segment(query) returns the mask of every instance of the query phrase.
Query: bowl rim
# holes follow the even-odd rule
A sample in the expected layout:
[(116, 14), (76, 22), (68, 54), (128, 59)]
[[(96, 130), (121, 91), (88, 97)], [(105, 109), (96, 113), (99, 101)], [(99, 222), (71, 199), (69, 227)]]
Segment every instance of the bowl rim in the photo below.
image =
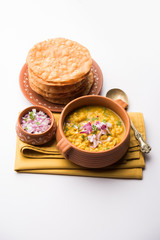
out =
[[(89, 95), (85, 96), (82, 96), (73, 100), (66, 105), (61, 113), (59, 120), (58, 127), (59, 130), (62, 138), (66, 138), (65, 139), (69, 144), (72, 148), (74, 148), (79, 151), (90, 154), (97, 154), (108, 153), (113, 151), (117, 151), (115, 150), (119, 148), (118, 147), (124, 143), (130, 134), (131, 125), (130, 124), (130, 119), (126, 110), (121, 106), (113, 100), (109, 98), (103, 96), (97, 95)], [(128, 129), (126, 129), (125, 134), (125, 136), (121, 142), (112, 148), (104, 151), (100, 151), (94, 152), (81, 149), (77, 147), (68, 140), (64, 133), (63, 128), (63, 124), (62, 119), (65, 112), (68, 107), (76, 102), (81, 100), (81, 99), (93, 98), (106, 99), (108, 101), (112, 102), (112, 103), (117, 105), (124, 113), (126, 118), (127, 118), (129, 124), (128, 125)]]
[[(55, 119), (54, 116), (51, 111), (47, 108), (43, 106), (35, 105), (31, 106), (30, 106), (26, 108), (21, 111), (18, 117), (18, 121), (17, 119), (18, 126), (21, 130), (21, 131), (29, 136), (33, 136), (34, 137), (38, 136), (39, 137), (47, 133), (48, 133), (55, 123)], [(34, 133), (29, 133), (22, 128), (21, 123), (21, 118), (28, 112), (32, 109), (34, 109), (34, 107), (37, 111), (37, 107), (40, 111), (40, 109), (44, 112), (49, 116), (51, 120), (51, 124), (49, 128), (45, 131), (41, 133), (36, 134)]]

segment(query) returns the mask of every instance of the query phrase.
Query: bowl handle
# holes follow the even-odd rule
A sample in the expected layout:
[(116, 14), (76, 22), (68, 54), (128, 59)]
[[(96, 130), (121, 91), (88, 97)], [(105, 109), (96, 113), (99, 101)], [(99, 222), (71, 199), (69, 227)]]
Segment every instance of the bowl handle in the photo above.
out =
[(120, 99), (116, 99), (115, 102), (125, 109), (129, 108), (128, 107), (128, 104), (122, 100)]
[(61, 140), (57, 143), (57, 147), (60, 152), (61, 152), (64, 157), (68, 159), (69, 157), (69, 153), (72, 148), (68, 142), (63, 138), (61, 138)]

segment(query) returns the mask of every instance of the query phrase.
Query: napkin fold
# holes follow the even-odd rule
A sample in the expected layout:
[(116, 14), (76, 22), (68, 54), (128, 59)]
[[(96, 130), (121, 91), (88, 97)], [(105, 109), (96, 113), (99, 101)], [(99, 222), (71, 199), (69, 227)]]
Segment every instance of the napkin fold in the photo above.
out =
[[(131, 128), (130, 135), (130, 143), (129, 148), (127, 152), (124, 157), (115, 164), (109, 166), (102, 169), (88, 169), (78, 166), (70, 161), (66, 159), (61, 155), (56, 146), (56, 139), (54, 138), (49, 142), (41, 146), (35, 146), (27, 144), (23, 142), (17, 137), (16, 151), (15, 162), (15, 171), (23, 173), (35, 173), (52, 174), (67, 175), (82, 176), (95, 177), (118, 178), (142, 179), (142, 171), (145, 167), (145, 163), (143, 155), (140, 151), (139, 144), (135, 138), (133, 130)], [(144, 139), (146, 138), (145, 133), (145, 128), (143, 114), (141, 113), (128, 113), (130, 117), (138, 131), (142, 133)], [(54, 113), (57, 123), (59, 118), (60, 114), (56, 114)]]

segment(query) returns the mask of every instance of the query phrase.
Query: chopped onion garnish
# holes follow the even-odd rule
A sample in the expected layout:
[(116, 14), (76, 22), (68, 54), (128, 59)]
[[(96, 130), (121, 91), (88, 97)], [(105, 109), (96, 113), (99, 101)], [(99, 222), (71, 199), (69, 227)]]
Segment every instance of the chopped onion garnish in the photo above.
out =
[(90, 134), (92, 131), (92, 127), (91, 122), (86, 123), (88, 124), (83, 125), (82, 129), (83, 127), (83, 131), (79, 132), (81, 133), (85, 133)]
[[(91, 147), (95, 148), (101, 143), (100, 139), (101, 135), (105, 135), (110, 134), (109, 128), (113, 127), (112, 126), (112, 124), (108, 122), (104, 122), (96, 121), (96, 123), (92, 124), (90, 123), (92, 122), (87, 122), (89, 123), (85, 124), (81, 127), (82, 131), (79, 133), (85, 133), (90, 136), (87, 137), (87, 139), (92, 143), (94, 144)], [(111, 140), (110, 136), (109, 136), (106, 141), (107, 141), (107, 142)], [(99, 130), (99, 133), (96, 132)], [(90, 134), (92, 135), (89, 135)]]
[(88, 139), (90, 142), (94, 142), (95, 138), (96, 140), (96, 135), (94, 134), (89, 136), (88, 135)]
[(107, 141), (108, 143), (111, 139), (110, 135), (107, 139)]
[(88, 139), (92, 144), (93, 142), (93, 146), (90, 147), (96, 148), (100, 142), (100, 141), (97, 140), (97, 136), (94, 134), (89, 136), (88, 135)]
[(106, 122), (107, 127), (110, 128), (112, 127), (112, 124), (108, 122)]
[(36, 111), (36, 109), (32, 109), (32, 111), (25, 114), (26, 115), (22, 117), (21, 121), (21, 125), (24, 130), (29, 133), (35, 134), (39, 134), (44, 132), (49, 128), (51, 124), (51, 120), (49, 116), (45, 113), (41, 111)]

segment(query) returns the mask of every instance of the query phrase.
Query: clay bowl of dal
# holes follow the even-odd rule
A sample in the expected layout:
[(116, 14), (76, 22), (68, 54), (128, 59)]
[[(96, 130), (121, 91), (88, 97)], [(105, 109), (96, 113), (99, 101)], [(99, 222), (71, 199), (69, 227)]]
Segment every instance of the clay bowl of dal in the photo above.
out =
[(122, 158), (127, 151), (129, 146), (130, 138), (130, 122), (129, 117), (127, 113), (124, 108), (125, 107), (124, 102), (118, 100), (114, 101), (108, 98), (96, 95), (85, 96), (80, 97), (67, 104), (63, 110), (60, 117), (57, 131), (56, 135), (57, 143), (57, 147), (63, 156), (72, 162), (80, 166), (88, 168), (102, 168), (110, 165), (115, 163)]
[(41, 145), (46, 143), (52, 139), (55, 135), (57, 126), (56, 123), (55, 119), (51, 111), (47, 108), (40, 106), (30, 106), (22, 111), (19, 115), (16, 126), (16, 132), (21, 141), (33, 145)]

